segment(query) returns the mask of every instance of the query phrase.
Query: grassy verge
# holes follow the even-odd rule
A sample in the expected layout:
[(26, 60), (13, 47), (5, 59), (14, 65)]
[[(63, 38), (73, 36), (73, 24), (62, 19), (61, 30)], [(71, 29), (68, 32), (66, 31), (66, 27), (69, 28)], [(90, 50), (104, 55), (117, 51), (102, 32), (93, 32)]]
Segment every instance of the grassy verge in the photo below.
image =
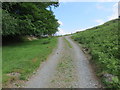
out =
[(64, 88), (62, 87), (67, 88), (72, 88), (74, 85), (75, 80), (76, 82), (76, 73), (74, 65), (74, 60), (71, 56), (71, 53), (68, 52), (71, 52), (70, 48), (72, 48), (68, 45), (70, 45), (69, 41), (67, 41), (64, 37), (65, 46), (64, 47), (64, 51), (62, 52), (63, 56), (61, 58), (60, 62), (58, 64), (56, 70), (57, 68), (57, 72), (56, 72), (54, 77), (51, 81), (50, 88), (54, 87), (57, 88)]
[(92, 56), (92, 60), (96, 66), (97, 68), (97, 73), (99, 77), (100, 75), (102, 82), (107, 86), (105, 87), (114, 88), (120, 88), (120, 64), (118, 46), (118, 24), (119, 20), (114, 20), (110, 21), (100, 26), (95, 27), (85, 31), (79, 32), (75, 34), (74, 34), (72, 38), (76, 41), (77, 41), (84, 46), (85, 46), (86, 50), (90, 49), (90, 53)]
[(64, 40), (71, 49), (72, 47), (72, 46), (68, 40), (67, 41), (65, 37)]
[(3, 68), (2, 66), (3, 74), (2, 72), (3, 76), (3, 84), (8, 82), (9, 81), (15, 80), (16, 78), (12, 76), (13, 74), (18, 76), (17, 78), (21, 80), (25, 80), (38, 68), (42, 61), (46, 60), (46, 59), (51, 52), (52, 52), (53, 48), (55, 48), (57, 43), (57, 38), (52, 38), (50, 39), (47, 38), (38, 40), (30, 41), (26, 41), (21, 43), (13, 44), (5, 46), (3, 46), (3, 52), (2, 50), (3, 56), (2, 54), (3, 62), (2, 60)]

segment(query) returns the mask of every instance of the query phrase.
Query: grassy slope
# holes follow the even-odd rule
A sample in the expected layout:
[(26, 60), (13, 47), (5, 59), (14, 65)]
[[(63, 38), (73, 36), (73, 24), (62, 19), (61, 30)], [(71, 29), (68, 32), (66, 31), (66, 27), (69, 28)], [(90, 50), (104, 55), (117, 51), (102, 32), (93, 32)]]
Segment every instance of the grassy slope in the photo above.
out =
[[(97, 70), (98, 75), (102, 77), (102, 79), (101, 77), (103, 83), (108, 87), (120, 88), (120, 81), (119, 77), (120, 73), (120, 63), (119, 59), (118, 44), (118, 22), (120, 22), (120, 21), (116, 20), (111, 20), (113, 21), (110, 21), (102, 25), (92, 28), (88, 30), (77, 33), (74, 34), (72, 38), (77, 41), (83, 45), (83, 47), (88, 48), (90, 49), (90, 53), (92, 56), (93, 57), (92, 60), (99, 69)], [(112, 80), (108, 80), (108, 81), (101, 75), (105, 75), (106, 74), (111, 74), (112, 76)]]
[[(27, 79), (27, 78), (30, 74), (37, 69), (42, 61), (46, 60), (46, 59), (51, 52), (52, 52), (53, 48), (55, 48), (57, 43), (57, 38), (48, 39), (47, 37), (47, 39), (43, 39), (32, 41), (23, 42), (23, 43), (14, 44), (7, 46), (3, 46), (3, 63), (2, 61), (3, 65), (3, 83), (4, 83), (14, 78), (7, 75), (9, 73), (16, 72), (22, 74), (19, 77), (19, 79), (23, 80)], [(49, 40), (50, 42), (51, 43), (47, 43)], [(46, 42), (47, 44), (45, 44)]]

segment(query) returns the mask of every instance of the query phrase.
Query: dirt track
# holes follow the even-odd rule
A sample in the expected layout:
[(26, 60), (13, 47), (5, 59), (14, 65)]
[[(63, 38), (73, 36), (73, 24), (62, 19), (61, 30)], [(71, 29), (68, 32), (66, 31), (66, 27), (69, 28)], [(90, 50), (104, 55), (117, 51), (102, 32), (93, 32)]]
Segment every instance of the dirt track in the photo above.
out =
[(96, 77), (94, 74), (88, 59), (86, 57), (80, 48), (79, 45), (72, 40), (71, 39), (69, 36), (64, 36), (66, 37), (59, 37), (58, 44), (57, 50), (56, 48), (53, 53), (48, 57), (47, 61), (42, 64), (35, 75), (32, 76), (28, 82), (26, 82), (25, 87), (28, 88), (97, 88), (101, 87), (101, 86)]

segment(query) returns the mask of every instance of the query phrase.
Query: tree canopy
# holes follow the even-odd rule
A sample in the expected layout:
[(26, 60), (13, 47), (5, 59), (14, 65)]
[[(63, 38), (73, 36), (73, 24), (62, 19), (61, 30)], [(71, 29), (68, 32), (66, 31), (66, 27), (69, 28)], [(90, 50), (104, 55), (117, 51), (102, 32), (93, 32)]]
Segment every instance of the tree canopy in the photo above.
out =
[[(36, 36), (49, 35), (55, 34), (58, 30), (59, 24), (57, 21), (53, 12), (51, 9), (52, 6), (57, 7), (59, 6), (59, 3), (57, 2), (3, 2), (2, 5), (2, 35), (5, 36), (22, 35), (32, 35)], [(50, 8), (50, 10), (47, 9)]]

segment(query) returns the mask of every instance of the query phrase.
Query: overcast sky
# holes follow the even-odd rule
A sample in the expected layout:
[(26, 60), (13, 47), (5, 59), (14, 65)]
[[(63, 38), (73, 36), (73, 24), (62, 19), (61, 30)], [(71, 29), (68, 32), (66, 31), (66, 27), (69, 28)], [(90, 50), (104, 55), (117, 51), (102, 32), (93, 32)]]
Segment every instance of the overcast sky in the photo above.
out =
[[(81, 2), (83, 0), (75, 0), (79, 2), (72, 2), (74, 0), (64, 0), (64, 3), (63, 0), (60, 0), (63, 2), (60, 2), (60, 6), (55, 9), (53, 9), (54, 13), (56, 17), (59, 21), (57, 21), (61, 24), (59, 28), (59, 32), (57, 34), (61, 35), (62, 33), (62, 35), (76, 32), (77, 31), (81, 31), (86, 29), (89, 28), (99, 25), (100, 25), (107, 21), (114, 19), (118, 17), (118, 2), (115, 2), (119, 0), (115, 0), (112, 2), (104, 2), (105, 1), (113, 1), (114, 0), (110, 0), (97, 0), (98, 1), (104, 1), (102, 2)], [(70, 2), (66, 2), (66, 1), (70, 1)], [(91, 1), (93, 1), (91, 0), (89, 0)], [(94, 1), (96, 0), (94, 0), (93, 0)]]

